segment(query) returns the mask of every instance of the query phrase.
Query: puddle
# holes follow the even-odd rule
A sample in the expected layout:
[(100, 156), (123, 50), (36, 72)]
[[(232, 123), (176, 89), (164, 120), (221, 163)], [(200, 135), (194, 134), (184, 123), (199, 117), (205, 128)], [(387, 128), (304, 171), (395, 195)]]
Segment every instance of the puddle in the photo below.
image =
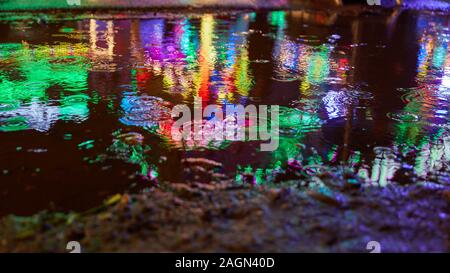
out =
[[(162, 181), (182, 182), (197, 177), (197, 173), (185, 174), (186, 164), (195, 161), (195, 171), (217, 169), (227, 175), (255, 184), (268, 183), (281, 172), (288, 170), (311, 175), (344, 163), (352, 166), (357, 174), (369, 184), (386, 186), (399, 170), (409, 170), (419, 177), (431, 172), (441, 181), (447, 179), (438, 171), (450, 160), (449, 119), (450, 76), (449, 17), (444, 15), (407, 11), (392, 16), (388, 10), (374, 19), (369, 16), (356, 17), (308, 11), (276, 11), (272, 12), (237, 12), (214, 14), (143, 14), (132, 18), (92, 17), (81, 14), (74, 19), (47, 16), (45, 20), (38, 14), (1, 16), (0, 24), (0, 88), (0, 214), (28, 215), (43, 209), (78, 211), (95, 207), (110, 195), (156, 186)], [(273, 152), (260, 152), (259, 141), (173, 141), (170, 130), (172, 106), (182, 103), (192, 107), (195, 96), (201, 97), (203, 105), (280, 105), (279, 148)], [(198, 166), (201, 162), (214, 162), (214, 166)], [(306, 168), (296, 171), (300, 161)]]

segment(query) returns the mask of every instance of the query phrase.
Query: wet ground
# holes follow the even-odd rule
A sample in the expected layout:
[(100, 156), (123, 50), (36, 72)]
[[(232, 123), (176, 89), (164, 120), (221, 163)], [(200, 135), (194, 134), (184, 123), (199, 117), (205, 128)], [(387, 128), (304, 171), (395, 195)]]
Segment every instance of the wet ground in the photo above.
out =
[[(61, 250), (60, 245), (78, 229), (89, 250), (128, 250), (171, 251), (256, 251), (306, 251), (365, 251), (359, 246), (371, 237), (383, 237), (389, 251), (448, 251), (448, 202), (450, 143), (448, 114), (450, 91), (450, 34), (448, 14), (409, 10), (325, 11), (281, 11), (198, 13), (115, 12), (109, 13), (2, 13), (0, 19), (0, 214), (28, 216), (44, 210), (70, 213), (28, 218), (25, 222), (33, 226), (22, 235), (16, 219), (5, 218), (2, 223), (3, 234), (20, 239), (41, 233), (28, 245), (10, 245), (14, 240), (2, 240), (4, 250)], [(260, 152), (260, 141), (187, 142), (173, 141), (170, 132), (170, 108), (181, 103), (192, 105), (195, 96), (201, 97), (203, 104), (280, 105), (280, 145), (275, 152)], [(228, 248), (225, 244), (231, 235), (230, 225), (247, 226), (262, 230)], [(101, 209), (107, 214), (78, 214), (100, 206), (116, 193), (122, 196), (118, 205)], [(155, 248), (142, 247), (127, 240), (135, 240), (141, 232), (161, 240)], [(188, 234), (183, 242), (165, 240), (180, 230)], [(123, 244), (103, 245), (110, 237), (125, 238)], [(98, 229), (98, 221), (111, 221), (114, 229)], [(167, 213), (148, 220), (148, 208)], [(219, 236), (213, 219), (221, 219), (218, 225), (230, 235)], [(301, 244), (299, 234), (310, 234), (315, 239)], [(138, 214), (145, 219), (142, 229), (135, 227)], [(191, 245), (196, 236), (202, 237), (204, 245)], [(196, 225), (205, 227), (205, 233), (195, 235)], [(280, 194), (282, 208), (273, 205)], [(330, 186), (326, 180), (344, 184)], [(74, 224), (70, 211), (78, 215)], [(172, 227), (163, 232), (164, 224)], [(62, 237), (51, 237), (62, 231)], [(283, 223), (269, 225), (266, 221)], [(415, 236), (417, 245), (409, 240)], [(86, 237), (86, 232), (98, 239)]]
[[(381, 247), (374, 251), (389, 252), (448, 252), (450, 226), (448, 204), (450, 197), (448, 182), (442, 181), (433, 176), (413, 182), (409, 179), (395, 179), (403, 182), (393, 182), (385, 187), (367, 186), (350, 168), (340, 167), (332, 171), (310, 176), (297, 177), (266, 185), (238, 184), (233, 180), (211, 178), (208, 183), (192, 181), (180, 183), (163, 183), (161, 187), (137, 194), (116, 195), (108, 199), (102, 205), (83, 213), (63, 213), (42, 212), (31, 217), (7, 216), (0, 221), (1, 238), (0, 252), (67, 252), (66, 245), (70, 240), (80, 242), (82, 252), (306, 252), (370, 252), (375, 250), (368, 244), (373, 241)], [(210, 169), (216, 165), (209, 161), (196, 161), (195, 165)], [(448, 177), (450, 172), (447, 168), (441, 172)]]

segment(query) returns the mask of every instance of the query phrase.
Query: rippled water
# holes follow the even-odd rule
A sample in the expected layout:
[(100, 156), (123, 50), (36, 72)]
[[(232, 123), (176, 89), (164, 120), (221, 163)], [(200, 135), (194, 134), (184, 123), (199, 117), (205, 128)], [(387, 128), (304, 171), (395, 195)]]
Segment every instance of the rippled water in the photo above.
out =
[[(197, 178), (185, 170), (187, 164), (204, 157), (211, 166), (242, 181), (246, 173), (254, 173), (252, 183), (266, 183), (278, 168), (295, 168), (298, 161), (308, 165), (310, 173), (342, 162), (350, 166), (370, 184), (387, 185), (399, 169), (408, 164), (419, 177), (431, 172), (437, 172), (450, 160), (449, 116), (450, 78), (449, 15), (396, 10), (368, 16), (353, 16), (335, 13), (296, 11), (206, 14), (157, 14), (153, 13), (102, 15), (78, 14), (74, 15), (10, 14), (0, 16), (0, 193), (0, 213), (30, 214), (42, 209), (83, 210), (100, 204), (103, 199), (113, 194), (153, 187), (162, 181), (183, 181)], [(170, 135), (171, 110), (174, 105), (184, 103), (192, 105), (195, 96), (201, 97), (203, 105), (253, 104), (280, 105), (280, 146), (275, 152), (260, 152), (259, 141), (176, 142)]]

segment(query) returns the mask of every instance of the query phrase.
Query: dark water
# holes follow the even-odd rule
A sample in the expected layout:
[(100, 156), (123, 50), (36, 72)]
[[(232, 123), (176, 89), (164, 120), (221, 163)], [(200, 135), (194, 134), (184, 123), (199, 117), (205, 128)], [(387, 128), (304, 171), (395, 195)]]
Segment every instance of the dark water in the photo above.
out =
[[(305, 164), (331, 166), (342, 162), (351, 167), (370, 184), (386, 185), (400, 167), (406, 164), (420, 177), (439, 170), (450, 160), (450, 145), (448, 116), (450, 92), (449, 15), (397, 10), (357, 16), (336, 13), (292, 11), (210, 14), (119, 14), (111, 15), (71, 14), (0, 14), (0, 214), (14, 213), (25, 216), (43, 209), (68, 210), (84, 210), (98, 205), (110, 195), (158, 186), (159, 181), (184, 181), (188, 178), (182, 160), (188, 158), (207, 158), (223, 164), (222, 172), (240, 179), (243, 172), (256, 172), (255, 183), (266, 183), (265, 174), (279, 167), (283, 168), (290, 159), (301, 155)], [(259, 141), (177, 142), (172, 140), (167, 124), (172, 106), (182, 103), (191, 104), (195, 96), (201, 97), (204, 104), (255, 104), (280, 105), (280, 146), (275, 152), (259, 152)]]

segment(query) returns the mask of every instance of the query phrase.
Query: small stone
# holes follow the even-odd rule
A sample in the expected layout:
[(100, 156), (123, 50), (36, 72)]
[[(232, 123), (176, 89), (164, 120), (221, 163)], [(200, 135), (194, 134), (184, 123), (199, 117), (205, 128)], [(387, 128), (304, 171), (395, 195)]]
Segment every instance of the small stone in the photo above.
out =
[(316, 200), (326, 204), (338, 207), (342, 206), (341, 205), (339, 201), (333, 197), (316, 191), (309, 191), (307, 192), (308, 196), (309, 196)]

